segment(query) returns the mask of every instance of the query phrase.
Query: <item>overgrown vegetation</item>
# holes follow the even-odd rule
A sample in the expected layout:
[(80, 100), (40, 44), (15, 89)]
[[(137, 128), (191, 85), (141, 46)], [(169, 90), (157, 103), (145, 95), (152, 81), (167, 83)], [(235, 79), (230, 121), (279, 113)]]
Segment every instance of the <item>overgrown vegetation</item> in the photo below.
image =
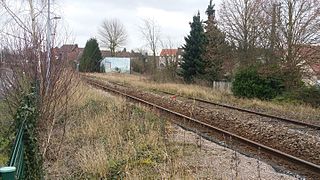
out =
[[(286, 88), (285, 76), (288, 74), (280, 71), (278, 67), (272, 67), (273, 71), (268, 73), (263, 71), (266, 67), (251, 66), (251, 67), (240, 70), (236, 73), (234, 80), (232, 84), (232, 90), (233, 94), (237, 97), (244, 98), (257, 98), (263, 100), (269, 100), (273, 99), (278, 102), (285, 102), (295, 104), (307, 104), (316, 107), (320, 107), (320, 90), (318, 86), (306, 86), (303, 82), (297, 83), (296, 88)], [(271, 69), (269, 66), (267, 69)]]
[[(57, 141), (52, 142), (51, 138), (57, 135), (57, 127), (64, 126), (67, 121), (65, 114), (68, 114), (68, 101), (70, 101), (70, 95), (74, 92), (77, 81), (75, 72), (70, 66), (70, 62), (76, 59), (71, 59), (69, 55), (65, 50), (74, 52), (76, 46), (70, 45), (66, 45), (63, 53), (58, 49), (54, 48), (58, 44), (66, 43), (70, 34), (65, 31), (63, 27), (56, 29), (58, 27), (53, 25), (45, 31), (53, 21), (47, 23), (47, 18), (44, 14), (54, 14), (59, 17), (60, 16), (56, 9), (56, 3), (50, 4), (46, 1), (32, 1), (17, 3), (6, 1), (2, 1), (0, 5), (3, 21), (8, 23), (3, 24), (3, 30), (12, 33), (8, 35), (1, 34), (2, 44), (2, 49), (7, 49), (6, 54), (1, 57), (1, 62), (10, 73), (0, 73), (1, 84), (2, 84), (0, 93), (12, 111), (9, 111), (10, 115), (14, 117), (18, 108), (20, 108), (21, 99), (25, 92), (29, 92), (31, 83), (36, 81), (39, 86), (38, 94), (39, 95), (36, 114), (38, 122), (34, 122), (32, 118), (28, 120), (26, 134), (26, 154), (29, 161), (25, 168), (28, 172), (32, 175), (30, 179), (42, 179), (38, 173), (41, 173), (38, 168), (40, 163), (38, 163), (32, 159), (38, 152), (29, 146), (38, 147), (41, 154), (37, 156), (44, 159), (51, 158), (56, 152), (49, 151), (52, 144), (57, 145)], [(5, 127), (2, 129), (13, 128), (15, 132), (11, 119), (4, 123)], [(60, 145), (63, 143), (63, 132), (59, 138)], [(32, 108), (26, 104), (24, 108)], [(92, 57), (92, 53), (86, 57)], [(12, 143), (12, 139), (7, 140)], [(11, 138), (10, 133), (7, 137)], [(42, 11), (47, 8), (46, 12)], [(33, 115), (29, 114), (28, 118)]]
[[(107, 95), (100, 91), (81, 86), (81, 90), (82, 98), (73, 104), (71, 109), (72, 115), (67, 130), (65, 138), (65, 142), (61, 149), (61, 156), (55, 161), (47, 161), (48, 178), (92, 179), (98, 179), (102, 178), (111, 179), (161, 179), (161, 177), (180, 176), (184, 176), (184, 171), (174, 171), (175, 167), (171, 165), (172, 159), (178, 158), (176, 145), (169, 143), (166, 139), (166, 122), (160, 119), (150, 112), (146, 112), (143, 108), (128, 104), (123, 100)], [(168, 176), (170, 171), (175, 172)]]
[[(10, 156), (14, 151), (20, 150), (24, 151), (24, 155), (23, 162), (16, 162), (19, 163), (24, 163), (24, 170), (23, 179), (43, 179), (42, 161), (42, 157), (39, 150), (37, 127), (38, 114), (39, 112), (37, 106), (38, 101), (38, 97), (36, 93), (34, 87), (31, 92), (27, 93), (23, 93), (21, 99), (20, 104), (17, 110), (10, 109), (7, 103), (3, 101), (0, 102), (0, 113), (1, 117), (0, 122), (1, 126), (0, 135), (0, 165), (7, 166), (9, 161)], [(24, 129), (23, 142), (23, 147), (18, 145), (18, 149), (14, 149), (13, 146), (16, 139), (17, 134), (21, 128)], [(9, 111), (16, 111), (14, 118)]]
[[(42, 166), (42, 157), (39, 148), (38, 140), (39, 134), (37, 134), (38, 115), (39, 111), (38, 106), (38, 99), (39, 97), (34, 87), (31, 92), (24, 95), (21, 102), (19, 107), (15, 116), (15, 131), (18, 132), (20, 128), (24, 128), (23, 144), (24, 156), (24, 170), (23, 179), (42, 179), (44, 176)], [(15, 150), (11, 146), (11, 151)], [(18, 147), (21, 148), (23, 147)]]

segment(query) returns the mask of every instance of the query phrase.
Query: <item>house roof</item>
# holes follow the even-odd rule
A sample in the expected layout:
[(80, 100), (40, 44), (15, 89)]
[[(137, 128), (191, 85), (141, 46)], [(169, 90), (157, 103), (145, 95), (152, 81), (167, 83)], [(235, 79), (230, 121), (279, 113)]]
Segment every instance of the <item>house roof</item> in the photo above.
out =
[(161, 54), (160, 52), (160, 56), (168, 56), (168, 55), (172, 56), (177, 54), (178, 50), (179, 49), (162, 49)]
[(69, 52), (73, 51), (78, 48), (78, 45), (76, 44), (63, 44), (65, 45), (61, 46), (60, 50), (64, 52)]

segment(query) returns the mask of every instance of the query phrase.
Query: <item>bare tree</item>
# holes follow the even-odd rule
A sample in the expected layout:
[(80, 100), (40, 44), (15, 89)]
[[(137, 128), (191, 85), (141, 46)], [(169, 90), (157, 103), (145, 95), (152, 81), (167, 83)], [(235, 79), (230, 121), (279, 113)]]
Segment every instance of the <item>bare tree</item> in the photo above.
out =
[(222, 8), (220, 12), (222, 28), (226, 31), (228, 39), (235, 44), (238, 49), (244, 51), (244, 56), (241, 56), (242, 59), (248, 59), (259, 60), (264, 59), (267, 64), (278, 64), (287, 79), (286, 86), (288, 88), (297, 86), (308, 71), (307, 65), (320, 60), (314, 55), (319, 50), (315, 49), (320, 42), (320, 1), (312, 0), (273, 0), (269, 1), (255, 0), (227, 0), (222, 3)]
[[(315, 56), (312, 54), (317, 52), (313, 49), (313, 45), (320, 43), (320, 1), (310, 0), (280, 0), (276, 3), (280, 5), (279, 10), (278, 20), (277, 24), (279, 28), (279, 42), (282, 47), (282, 65), (286, 68), (286, 72), (288, 72), (292, 78), (296, 77), (300, 80), (299, 76), (303, 75), (304, 68), (309, 62), (316, 60), (311, 58)], [(296, 84), (291, 84), (288, 86), (293, 86)], [(294, 82), (298, 82), (291, 79)]]
[(147, 45), (152, 52), (153, 55), (154, 67), (152, 68), (156, 69), (156, 57), (157, 51), (159, 47), (160, 41), (160, 34), (161, 32), (160, 27), (156, 22), (154, 19), (144, 19), (142, 20), (143, 22), (141, 26), (140, 25), (140, 30), (143, 37), (147, 44)]
[(260, 25), (264, 30), (260, 38), (264, 40), (266, 49), (268, 62), (279, 64), (282, 68), (282, 72), (285, 73), (287, 81), (285, 86), (290, 87), (298, 85), (303, 76), (308, 76), (308, 66), (316, 61), (320, 63), (318, 58), (316, 57), (317, 49), (316, 44), (320, 43), (320, 37), (319, 33), (320, 29), (320, 2), (312, 0), (273, 0), (269, 1), (263, 2), (263, 13), (260, 19)]
[(103, 21), (99, 30), (100, 40), (102, 42), (102, 46), (104, 46), (110, 49), (112, 57), (113, 56), (115, 56), (116, 50), (118, 48), (125, 45), (128, 37), (126, 30), (123, 24), (117, 19), (113, 19), (107, 20), (107, 19)]
[(227, 0), (223, 2), (220, 11), (220, 18), (221, 26), (222, 30), (226, 33), (226, 37), (232, 44), (236, 45), (238, 49), (239, 55), (240, 64), (245, 66), (252, 63), (256, 60), (256, 52), (259, 41), (260, 30), (259, 21), (258, 16), (259, 18), (261, 11), (261, 0)]

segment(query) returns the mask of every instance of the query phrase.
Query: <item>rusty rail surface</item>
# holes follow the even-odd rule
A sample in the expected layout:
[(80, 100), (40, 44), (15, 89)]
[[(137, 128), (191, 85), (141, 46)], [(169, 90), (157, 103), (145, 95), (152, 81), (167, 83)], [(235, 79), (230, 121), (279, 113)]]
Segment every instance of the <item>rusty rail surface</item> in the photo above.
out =
[(301, 167), (303, 167), (313, 172), (318, 175), (319, 175), (320, 169), (320, 165), (312, 163), (286, 153), (278, 150), (259, 143), (246, 138), (224, 130), (213, 126), (199, 120), (182, 114), (171, 110), (150, 102), (146, 101), (142, 99), (125, 93), (115, 89), (91, 80), (87, 80), (88, 83), (94, 86), (103, 90), (112, 92), (120, 95), (124, 97), (135, 101), (149, 106), (158, 109), (162, 111), (176, 116), (197, 124), (210, 129), (211, 130), (222, 134), (231, 137), (236, 140), (243, 143), (255, 148), (257, 148), (260, 150), (273, 155), (274, 156), (281, 158)]
[[(196, 101), (204, 103), (221, 107), (247, 113), (269, 118), (274, 119), (292, 124), (310, 128), (316, 130), (320, 130), (320, 125), (313, 124), (297, 120), (288, 118), (281, 117), (264, 113), (259, 112), (247, 109), (241, 108), (235, 106), (224, 104), (214, 102), (198, 98), (192, 97), (188, 97), (182, 96), (169, 92), (161, 90), (155, 90), (157, 91), (166, 94), (175, 96), (179, 96), (187, 99)], [(127, 86), (117, 83), (111, 82), (114, 84), (129, 88)]]

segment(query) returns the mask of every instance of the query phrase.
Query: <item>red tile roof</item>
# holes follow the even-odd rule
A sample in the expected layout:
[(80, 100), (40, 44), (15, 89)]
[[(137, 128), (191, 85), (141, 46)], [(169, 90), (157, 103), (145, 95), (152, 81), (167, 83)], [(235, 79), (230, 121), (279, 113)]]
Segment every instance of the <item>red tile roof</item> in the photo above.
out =
[(160, 56), (173, 56), (177, 54), (178, 50), (179, 49), (162, 49), (161, 54), (160, 52)]

